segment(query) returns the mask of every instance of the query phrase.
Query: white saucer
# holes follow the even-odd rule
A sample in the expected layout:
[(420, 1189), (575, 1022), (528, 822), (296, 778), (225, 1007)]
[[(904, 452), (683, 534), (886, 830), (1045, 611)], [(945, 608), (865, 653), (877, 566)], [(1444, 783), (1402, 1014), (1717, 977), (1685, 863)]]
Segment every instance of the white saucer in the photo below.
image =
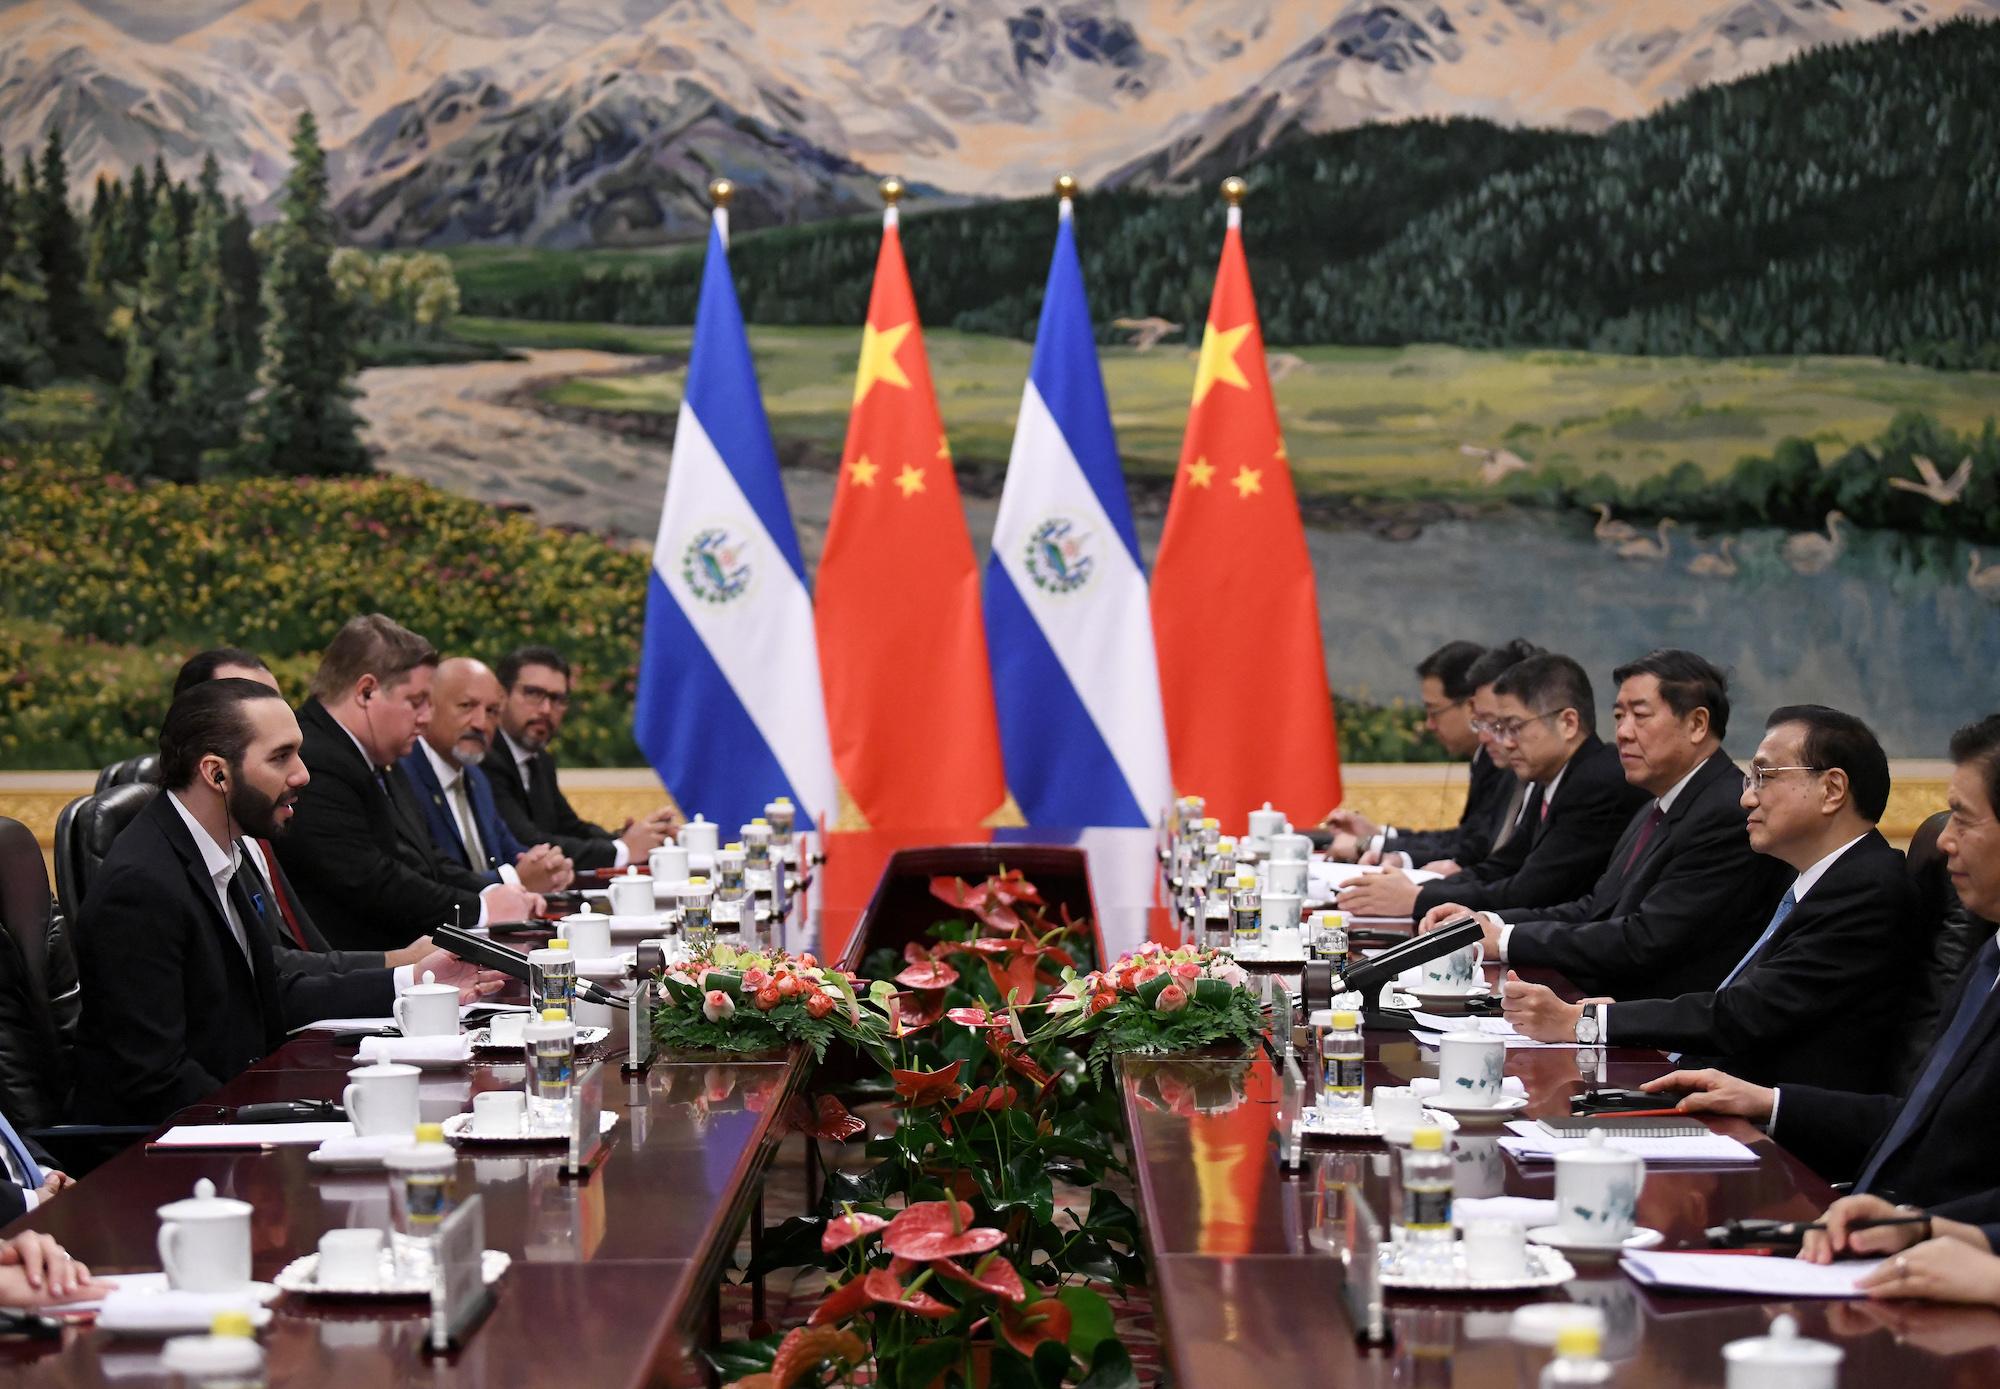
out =
[[(1416, 1126), (1396, 1126), (1386, 1130), (1380, 1126), (1372, 1109), (1368, 1107), (1342, 1111), (1305, 1106), (1296, 1127), (1300, 1136), (1308, 1138), (1381, 1138), (1392, 1144), (1408, 1144)], [(1433, 1111), (1431, 1115), (1435, 1127), (1447, 1134), (1460, 1128), (1459, 1121), (1447, 1113)]]
[(382, 1170), (386, 1152), (364, 1153), (328, 1153), (321, 1149), (315, 1149), (307, 1153), (308, 1164), (334, 1172), (361, 1172)]
[(1653, 1249), (1664, 1242), (1663, 1232), (1647, 1227), (1638, 1227), (1622, 1241), (1613, 1243), (1579, 1242), (1565, 1239), (1561, 1234), (1559, 1224), (1529, 1228), (1526, 1239), (1535, 1244), (1559, 1250), (1573, 1259), (1584, 1260), (1611, 1260), (1623, 1252)]
[(1467, 1125), (1498, 1124), (1525, 1109), (1529, 1103), (1528, 1097), (1502, 1093), (1498, 1103), (1489, 1106), (1461, 1105), (1446, 1102), (1442, 1096), (1430, 1096), (1421, 1100), (1425, 1108), (1451, 1115)]
[(1504, 1277), (1474, 1277), (1466, 1267), (1462, 1252), (1455, 1249), (1450, 1263), (1417, 1264), (1406, 1270), (1402, 1261), (1412, 1245), (1385, 1243), (1380, 1246), (1381, 1286), (1390, 1290), (1485, 1293), (1517, 1291), (1561, 1286), (1576, 1276), (1575, 1268), (1555, 1249), (1531, 1245), (1525, 1249), (1526, 1269), (1522, 1274)]
[[(497, 1051), (513, 1054), (521, 1053), (523, 1044), (494, 1042), (490, 1036), (490, 1029), (480, 1029), (470, 1034), (470, 1044), (474, 1051)], [(608, 1028), (587, 1026), (577, 1028), (574, 1042), (577, 1047), (596, 1045), (606, 1040), (611, 1034)]]
[(1472, 1001), (1488, 999), (1494, 996), (1491, 987), (1481, 982), (1470, 990), (1434, 990), (1426, 988), (1406, 988), (1405, 991), (1427, 1011), (1442, 1013), (1446, 1009), (1456, 1006), (1461, 1008)]
[[(428, 1298), (433, 1290), (430, 1277), (398, 1277), (393, 1251), (385, 1247), (382, 1257), (382, 1279), (373, 1284), (322, 1285), (317, 1278), (318, 1253), (311, 1253), (294, 1260), (277, 1274), (274, 1281), (277, 1288), (287, 1293), (304, 1296), (395, 1299)], [(488, 1249), (482, 1253), (482, 1277), (489, 1286), (496, 1283), (511, 1263), (511, 1258), (506, 1252)]]
[[(472, 1113), (462, 1112), (446, 1119), (442, 1124), (443, 1135), (447, 1141), (459, 1146), (497, 1147), (560, 1146), (568, 1142), (570, 1130), (567, 1124), (559, 1128), (541, 1129), (507, 1135), (483, 1135), (472, 1132)], [(600, 1133), (607, 1133), (617, 1124), (617, 1113), (606, 1111), (600, 1113)]]

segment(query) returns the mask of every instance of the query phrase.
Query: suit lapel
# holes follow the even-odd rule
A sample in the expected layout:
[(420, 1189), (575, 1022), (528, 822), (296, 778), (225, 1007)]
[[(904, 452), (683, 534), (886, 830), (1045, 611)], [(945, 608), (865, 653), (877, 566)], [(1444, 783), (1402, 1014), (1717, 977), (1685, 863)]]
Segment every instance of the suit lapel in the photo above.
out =
[[(175, 808), (166, 802), (170, 792), (163, 791), (148, 809), (159, 813), (160, 822), (169, 844), (180, 858), (195, 896), (204, 904), (210, 927), (225, 961), (224, 968), (236, 972), (255, 990), (258, 984), (252, 963), (237, 940), (226, 916), (213, 879), (199, 849)], [(245, 922), (246, 934), (254, 929), (254, 923)]]
[(548, 825), (555, 821), (555, 779), (552, 758), (545, 751), (533, 755), (533, 775), (529, 798), (532, 819), (536, 825)]
[(470, 856), (463, 841), (456, 817), (426, 754), (419, 746), (405, 761), (405, 769), (410, 778), (412, 790), (419, 799), (426, 802), (425, 811), (433, 832), (442, 829), (447, 837), (440, 844), (455, 846), (458, 861), (470, 867)]

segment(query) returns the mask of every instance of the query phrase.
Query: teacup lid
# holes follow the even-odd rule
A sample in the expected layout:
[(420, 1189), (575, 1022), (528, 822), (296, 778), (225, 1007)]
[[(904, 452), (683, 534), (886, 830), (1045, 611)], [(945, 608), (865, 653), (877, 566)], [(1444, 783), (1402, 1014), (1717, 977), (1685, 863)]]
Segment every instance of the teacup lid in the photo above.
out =
[(158, 1215), (163, 1220), (184, 1221), (202, 1219), (234, 1218), (251, 1215), (253, 1208), (249, 1203), (236, 1199), (217, 1196), (214, 1182), (206, 1177), (196, 1181), (192, 1198), (174, 1202), (159, 1208)]
[(1844, 1358), (1844, 1351), (1838, 1346), (1800, 1336), (1796, 1320), (1790, 1314), (1781, 1314), (1772, 1322), (1768, 1335), (1740, 1339), (1726, 1344), (1723, 1348), (1725, 1359), (1734, 1362), (1747, 1362), (1768, 1367), (1829, 1367), (1837, 1365)]
[(438, 983), (434, 972), (426, 970), (423, 974), (420, 982), (413, 984), (403, 992), (407, 994), (419, 993), (436, 995), (446, 993), (457, 994), (458, 990), (456, 985)]
[(1555, 1160), (1559, 1163), (1580, 1163), (1589, 1164), (1604, 1163), (1626, 1165), (1636, 1162), (1643, 1163), (1643, 1159), (1631, 1152), (1608, 1145), (1603, 1129), (1591, 1129), (1580, 1146), (1558, 1154)]
[(707, 823), (703, 814), (698, 812), (690, 823), (697, 824)]

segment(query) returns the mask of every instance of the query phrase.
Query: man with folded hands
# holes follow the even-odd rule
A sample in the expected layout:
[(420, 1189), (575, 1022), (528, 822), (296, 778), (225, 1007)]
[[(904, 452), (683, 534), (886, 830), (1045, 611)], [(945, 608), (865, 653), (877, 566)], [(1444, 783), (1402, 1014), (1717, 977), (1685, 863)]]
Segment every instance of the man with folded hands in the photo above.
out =
[[(1909, 938), (1920, 914), (1903, 856), (1875, 830), (1890, 793), (1889, 760), (1862, 720), (1822, 706), (1789, 706), (1774, 711), (1747, 774), (1735, 781), (1747, 818), (1747, 841), (1763, 865), (1782, 866), (1791, 881), (1717, 986), (1668, 997), (1648, 997), (1647, 974), (1670, 975), (1677, 961), (1652, 954), (1698, 955), (1710, 937), (1730, 938), (1725, 923), (1757, 920), (1726, 897), (1712, 903), (1713, 916), (1688, 920), (1678, 939), (1657, 940), (1657, 922), (1635, 919), (1596, 946), (1557, 936), (1569, 953), (1520, 950), (1528, 925), (1513, 928), (1511, 963), (1548, 963), (1569, 974), (1574, 959), (1594, 970), (1608, 956), (1627, 982), (1609, 987), (1617, 1002), (1574, 1004), (1510, 976), (1504, 987), (1506, 1015), (1518, 1030), (1538, 1040), (1568, 1042), (1588, 1034), (1603, 1044), (1661, 1048), (1687, 1066), (1716, 1066), (1753, 1081), (1827, 1084), (1865, 1090), (1892, 1089), (1901, 1048), (1888, 1044), (1919, 985), (1920, 943)], [(1750, 900), (1763, 882), (1719, 867), (1704, 885)]]
[[(159, 734), (160, 790), (119, 836), (97, 872), (82, 906), (77, 934), (81, 991), (78, 1104), (86, 1118), (115, 1123), (153, 1123), (202, 1098), (277, 1046), (295, 1019), (384, 1013), (394, 992), (393, 972), (383, 968), (306, 975), (285, 970), (278, 959), (269, 884), (241, 849), (242, 838), (282, 839), (294, 816), (298, 793), (308, 782), (297, 720), (274, 689), (259, 682), (224, 678), (195, 685), (170, 706)], [(473, 996), (490, 990), (476, 968), (438, 952), (424, 966)]]
[[(1865, 1081), (1836, 1088), (1789, 1083), (1771, 1089), (1717, 1069), (1677, 1070), (1642, 1087), (1650, 1091), (1687, 1091), (1677, 1107), (1686, 1112), (1731, 1115), (1766, 1125), (1772, 1137), (1830, 1181), (1852, 1179), (1855, 1195), (1924, 1205), (1937, 1216), (1978, 1224), (2000, 1220), (1993, 1155), (2000, 1141), (2000, 939), (1987, 937), (1939, 1013), (1939, 1031), (1907, 1094), (1869, 1092)], [(1952, 882), (1968, 910), (1991, 921), (2000, 909), (2000, 714), (1958, 730), (1951, 742), (1950, 816), (1938, 840)], [(1891, 1030), (1855, 1016), (1851, 1024), (1864, 1041), (1892, 1051), (1899, 1040)], [(1856, 1247), (1879, 1249), (1894, 1237), (1873, 1233)], [(1842, 1202), (1843, 1220), (1876, 1204)]]

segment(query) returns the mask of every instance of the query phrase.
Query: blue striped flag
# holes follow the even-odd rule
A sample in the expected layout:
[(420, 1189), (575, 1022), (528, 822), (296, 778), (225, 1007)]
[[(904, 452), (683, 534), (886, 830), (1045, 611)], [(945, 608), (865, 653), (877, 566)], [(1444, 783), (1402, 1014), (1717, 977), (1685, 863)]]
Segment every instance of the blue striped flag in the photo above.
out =
[(1050, 274), (985, 575), (985, 622), (1008, 784), (1030, 825), (1147, 825), (1172, 796), (1147, 587), (1097, 358), (1068, 199), (1063, 199)]
[(725, 214), (718, 210), (707, 253), (685, 386), (649, 582), (634, 722), (636, 741), (686, 813), (703, 813), (730, 834), (775, 796), (786, 795), (814, 821), (837, 810), (811, 603), (800, 546), (787, 504), (727, 259)]

